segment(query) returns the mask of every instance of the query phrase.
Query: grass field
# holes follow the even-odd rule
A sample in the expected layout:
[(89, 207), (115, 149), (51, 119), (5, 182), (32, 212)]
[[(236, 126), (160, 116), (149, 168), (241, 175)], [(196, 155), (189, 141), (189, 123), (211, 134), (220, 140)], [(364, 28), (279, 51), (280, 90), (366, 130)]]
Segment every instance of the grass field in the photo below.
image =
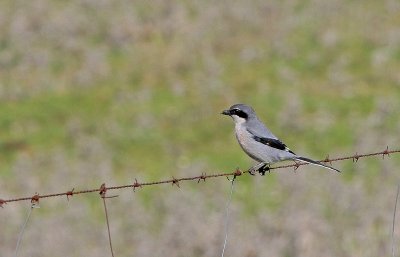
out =
[[(234, 103), (243, 102), (252, 105), (264, 122), (295, 152), (317, 159), (363, 153), (400, 148), (400, 5), (397, 0), (377, 1), (347, 1), (343, 0), (285, 1), (101, 1), (18, 1), (4, 0), (0, 5), (0, 198), (8, 199), (14, 197), (99, 187), (103, 182), (112, 185), (169, 178), (250, 168), (253, 163), (241, 150), (234, 137), (232, 121), (219, 113)], [(244, 176), (237, 179), (231, 208), (232, 216), (226, 256), (388, 256), (391, 252), (391, 226), (400, 162), (399, 155), (387, 159), (373, 158), (355, 163), (348, 161), (334, 164), (343, 174), (335, 174), (316, 167), (306, 166), (294, 173), (289, 169), (259, 177)], [(165, 186), (118, 192), (119, 197), (108, 201), (115, 256), (219, 256), (222, 247), (224, 228), (224, 213), (230, 182), (220, 179), (198, 184), (189, 182), (181, 185), (181, 189)], [(40, 209), (35, 209), (23, 238), (19, 256), (108, 256), (108, 244), (102, 203), (97, 195), (75, 196), (68, 202), (63, 199), (42, 200)], [(13, 254), (19, 231), (29, 207), (29, 203), (11, 203), (0, 210), (0, 251), (5, 257)], [(400, 228), (396, 226), (396, 242), (400, 241)]]

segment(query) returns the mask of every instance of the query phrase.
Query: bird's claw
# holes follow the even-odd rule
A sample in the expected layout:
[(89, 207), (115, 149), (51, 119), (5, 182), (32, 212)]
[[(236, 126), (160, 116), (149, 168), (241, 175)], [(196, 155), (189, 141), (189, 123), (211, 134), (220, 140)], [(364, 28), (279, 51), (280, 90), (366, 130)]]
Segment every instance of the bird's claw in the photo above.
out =
[(270, 174), (270, 168), (269, 164), (265, 163), (260, 164), (262, 165), (259, 164), (254, 166), (250, 168), (248, 172), (249, 172), (249, 174), (254, 176), (254, 174), (255, 176), (257, 171), (260, 175), (264, 176), (267, 170)]
[(269, 164), (266, 163), (262, 165), (258, 170), (258, 171), (263, 177), (265, 174), (267, 170), (269, 174), (271, 171), (270, 172), (270, 168)]

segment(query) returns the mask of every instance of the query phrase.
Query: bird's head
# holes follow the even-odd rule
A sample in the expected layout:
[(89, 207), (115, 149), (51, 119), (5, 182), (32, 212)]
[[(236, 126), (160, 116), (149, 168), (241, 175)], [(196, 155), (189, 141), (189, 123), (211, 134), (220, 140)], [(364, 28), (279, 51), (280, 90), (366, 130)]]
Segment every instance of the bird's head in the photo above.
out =
[(229, 109), (223, 111), (221, 114), (231, 116), (235, 123), (236, 124), (240, 124), (245, 122), (249, 119), (255, 117), (255, 112), (250, 106), (243, 104), (234, 104), (236, 105), (232, 105)]

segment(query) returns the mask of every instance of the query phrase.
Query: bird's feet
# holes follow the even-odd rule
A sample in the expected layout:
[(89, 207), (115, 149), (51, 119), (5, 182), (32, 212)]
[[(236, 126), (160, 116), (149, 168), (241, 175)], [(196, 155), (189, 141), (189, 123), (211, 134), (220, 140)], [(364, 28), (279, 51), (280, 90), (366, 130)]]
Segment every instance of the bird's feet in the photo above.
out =
[(259, 174), (260, 173), (263, 177), (268, 170), (269, 174), (271, 172), (270, 169), (270, 165), (266, 163), (264, 163), (258, 170)]
[(249, 174), (254, 176), (256, 173), (257, 172), (263, 176), (264, 176), (267, 170), (270, 174), (270, 165), (267, 163), (260, 163), (254, 166), (249, 169)]

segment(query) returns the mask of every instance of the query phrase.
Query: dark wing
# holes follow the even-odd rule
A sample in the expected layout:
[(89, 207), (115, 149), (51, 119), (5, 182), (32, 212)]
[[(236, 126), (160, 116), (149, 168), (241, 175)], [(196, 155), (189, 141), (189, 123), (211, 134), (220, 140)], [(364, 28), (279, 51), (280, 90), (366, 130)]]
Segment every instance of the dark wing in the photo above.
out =
[(286, 151), (290, 153), (295, 154), (295, 153), (288, 148), (285, 144), (278, 139), (274, 139), (270, 138), (261, 137), (254, 135), (253, 134), (253, 139), (261, 143), (280, 150)]

